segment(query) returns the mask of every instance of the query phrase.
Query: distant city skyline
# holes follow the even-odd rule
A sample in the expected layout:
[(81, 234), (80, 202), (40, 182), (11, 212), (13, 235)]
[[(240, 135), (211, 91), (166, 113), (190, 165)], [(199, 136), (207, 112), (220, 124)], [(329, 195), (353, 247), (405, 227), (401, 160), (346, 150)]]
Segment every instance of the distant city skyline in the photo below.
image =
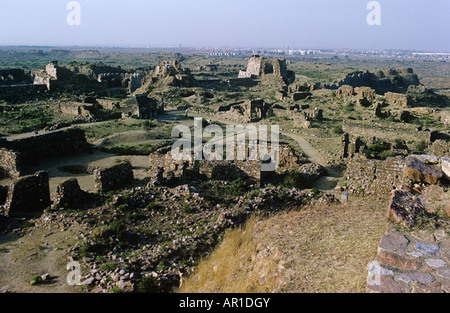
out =
[[(125, 1), (121, 0), (0, 0), (0, 19), (4, 22), (0, 34), (0, 45), (51, 46), (148, 47), (154, 48), (162, 47), (233, 48), (280, 48), (305, 49), (402, 50), (436, 52), (450, 52), (450, 0), (379, 0), (379, 13), (368, 7), (370, 0), (318, 0), (314, 1), (296, 0), (140, 0)], [(368, 14), (379, 14), (380, 25), (369, 25)], [(67, 6), (72, 2), (79, 5), (79, 13), (73, 5)]]

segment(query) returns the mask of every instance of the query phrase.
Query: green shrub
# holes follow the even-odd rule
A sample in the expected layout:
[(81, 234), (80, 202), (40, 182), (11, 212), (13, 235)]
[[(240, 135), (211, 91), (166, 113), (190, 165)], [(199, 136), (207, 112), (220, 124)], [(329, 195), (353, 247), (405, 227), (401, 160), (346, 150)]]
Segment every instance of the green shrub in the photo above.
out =
[(340, 126), (336, 126), (333, 128), (333, 132), (338, 135), (340, 135), (344, 134), (344, 132), (342, 126), (338, 125)]
[(428, 147), (427, 143), (426, 142), (422, 140), (423, 141), (418, 142), (415, 146), (415, 151), (418, 153), (424, 153), (425, 151)]
[(306, 179), (304, 174), (300, 172), (294, 171), (288, 171), (283, 174), (283, 178), (280, 184), (281, 188), (304, 188), (306, 184)]
[(157, 288), (158, 287), (157, 278), (151, 277), (142, 277), (136, 286), (137, 288), (137, 292), (140, 293), (154, 293), (158, 291)]
[(368, 158), (373, 159), (383, 159), (387, 158), (390, 154), (391, 144), (383, 141), (382, 140), (377, 138), (370, 144), (367, 147), (363, 152)]
[(230, 183), (232, 184), (226, 186), (225, 188), (225, 192), (233, 196), (239, 196), (244, 194), (248, 189), (248, 183), (244, 180), (241, 178), (239, 178), (237, 179)]

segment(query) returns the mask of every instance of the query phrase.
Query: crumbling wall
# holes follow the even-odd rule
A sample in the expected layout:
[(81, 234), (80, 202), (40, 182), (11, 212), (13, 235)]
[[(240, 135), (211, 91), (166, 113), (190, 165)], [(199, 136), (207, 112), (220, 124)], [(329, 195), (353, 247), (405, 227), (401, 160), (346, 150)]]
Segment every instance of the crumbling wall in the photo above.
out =
[(13, 151), (8, 150), (3, 148), (0, 148), (0, 177), (2, 177), (6, 178), (11, 177), (15, 178), (20, 176), (20, 168), (21, 170), (20, 160), (18, 157), (18, 153)]
[(407, 95), (405, 94), (389, 92), (387, 92), (384, 96), (386, 101), (390, 104), (396, 106), (404, 107), (408, 107), (409, 105), (409, 99)]
[(23, 213), (34, 212), (39, 212), (48, 207), (51, 203), (50, 198), (49, 181), (48, 172), (44, 171), (40, 171), (32, 175), (22, 177), (13, 182), (9, 187), (7, 198), (5, 204), (5, 211), (6, 215), (19, 215)]
[(0, 99), (3, 100), (12, 101), (28, 99), (32, 97), (36, 97), (37, 96), (46, 94), (47, 90), (46, 85), (39, 85), (28, 84), (24, 85), (14, 85), (0, 86)]
[(289, 84), (295, 81), (295, 73), (287, 70), (287, 65), (286, 60), (282, 59), (270, 59), (262, 57), (258, 55), (254, 55), (249, 59), (246, 71), (240, 71), (238, 77), (241, 78), (254, 78), (269, 79), (283, 83)]
[(393, 140), (397, 138), (407, 141), (419, 141), (423, 140), (428, 142), (430, 141), (431, 131), (417, 131), (416, 126), (411, 124), (389, 123), (383, 123), (371, 121), (352, 121), (348, 120), (343, 122), (343, 131), (353, 136), (385, 138), (388, 139)]
[(0, 153), (1, 157), (0, 165), (4, 173), (8, 173), (12, 177), (20, 176), (23, 170), (23, 166), (29, 164), (33, 164), (42, 160), (46, 160), (79, 152), (86, 150), (89, 146), (86, 140), (84, 131), (78, 128), (73, 127), (69, 127), (40, 134), (36, 134), (21, 138), (12, 140), (4, 140), (0, 141)]
[(116, 165), (109, 168), (101, 169), (95, 169), (93, 173), (94, 175), (94, 185), (96, 190), (100, 192), (105, 192), (113, 190), (116, 190), (125, 186), (133, 181), (133, 173), (131, 164), (124, 162)]
[(405, 163), (404, 158), (398, 157), (391, 157), (384, 160), (373, 160), (361, 158), (357, 158), (349, 159), (347, 163), (347, 168), (342, 182), (346, 187), (346, 191), (354, 193), (379, 195), (389, 193), (403, 183), (403, 170)]

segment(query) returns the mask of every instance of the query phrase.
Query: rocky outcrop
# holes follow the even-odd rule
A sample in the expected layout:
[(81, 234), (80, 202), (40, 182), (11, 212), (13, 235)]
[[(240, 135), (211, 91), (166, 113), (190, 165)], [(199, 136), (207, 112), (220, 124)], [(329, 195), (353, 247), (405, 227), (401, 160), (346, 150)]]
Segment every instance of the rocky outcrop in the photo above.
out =
[(426, 215), (427, 214), (425, 208), (419, 198), (415, 196), (411, 193), (407, 191), (403, 190), (395, 190), (391, 192), (391, 197), (387, 213), (387, 217), (394, 222), (406, 228), (410, 228), (416, 225), (416, 219)]
[(409, 156), (405, 162), (404, 173), (411, 181), (421, 183), (433, 184), (437, 184), (443, 176), (441, 169), (434, 167), (423, 162), (417, 157), (413, 156)]

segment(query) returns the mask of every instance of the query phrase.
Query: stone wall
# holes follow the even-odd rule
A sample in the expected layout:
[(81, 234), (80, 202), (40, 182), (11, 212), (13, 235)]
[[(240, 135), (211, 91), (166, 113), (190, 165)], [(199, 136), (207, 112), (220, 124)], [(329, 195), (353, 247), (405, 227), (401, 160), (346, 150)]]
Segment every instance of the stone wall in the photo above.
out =
[(93, 117), (94, 105), (92, 104), (81, 103), (75, 102), (72, 102), (68, 103), (63, 103), (59, 105), (59, 106), (61, 113), (70, 115), (75, 116), (77, 116), (89, 118)]
[(355, 157), (357, 158), (347, 160), (347, 168), (342, 182), (340, 183), (345, 184), (347, 191), (352, 193), (381, 195), (389, 193), (403, 183), (403, 170), (405, 163), (404, 158), (399, 157), (387, 158), (385, 161), (381, 160), (372, 160)]
[(353, 136), (368, 137), (375, 137), (389, 140), (393, 140), (398, 138), (407, 141), (422, 141), (429, 142), (431, 138), (431, 131), (417, 131), (416, 126), (411, 124), (391, 123), (383, 123), (375, 121), (352, 121), (348, 120), (343, 122), (343, 131)]
[(385, 99), (389, 104), (402, 107), (408, 107), (409, 105), (409, 99), (407, 95), (398, 93), (388, 92), (384, 95)]
[(20, 176), (20, 170), (21, 168), (20, 159), (18, 159), (18, 153), (16, 152), (1, 148), (0, 149), (0, 177), (6, 178), (11, 177), (15, 178)]
[(0, 86), (0, 99), (10, 101), (21, 100), (46, 94), (47, 90), (47, 85), (39, 85), (27, 84), (25, 85), (20, 85)]
[(259, 78), (263, 80), (268, 79), (282, 83), (291, 84), (295, 79), (295, 73), (287, 70), (287, 65), (286, 60), (282, 59), (270, 59), (262, 57), (258, 55), (254, 55), (249, 59), (246, 71), (240, 71), (238, 77), (241, 78)]
[[(250, 160), (251, 149), (246, 145), (244, 156), (248, 160), (237, 160), (237, 148), (234, 149), (235, 156), (233, 161), (223, 160), (225, 161), (214, 161), (202, 160), (196, 162), (192, 160), (174, 160), (167, 148), (149, 155), (149, 171), (153, 176), (153, 180), (160, 182), (175, 177), (183, 177), (187, 172), (187, 170), (193, 171), (206, 176), (211, 179), (219, 179), (234, 180), (240, 177), (258, 185), (265, 181), (271, 175), (266, 172), (262, 171), (262, 160)], [(284, 169), (299, 169), (302, 163), (299, 156), (295, 152), (289, 144), (279, 143), (279, 168)], [(269, 154), (271, 150), (270, 143), (267, 147)], [(262, 148), (258, 144), (258, 152)]]
[(51, 203), (50, 199), (49, 180), (48, 172), (44, 171), (40, 171), (32, 175), (21, 177), (9, 185), (7, 197), (4, 208), (6, 215), (19, 215), (23, 213), (34, 212), (39, 212), (48, 207)]
[(13, 177), (17, 177), (22, 173), (23, 167), (28, 164), (33, 164), (40, 161), (62, 156), (68, 155), (86, 150), (89, 146), (86, 140), (84, 131), (75, 127), (70, 127), (33, 135), (13, 140), (0, 140), (0, 155), (2, 156), (0, 164), (4, 172), (8, 173)]
[(378, 248), (378, 254), (374, 262), (369, 263), (366, 291), (370, 293), (450, 293), (450, 266), (449, 262), (450, 246), (450, 239), (444, 228), (433, 231), (425, 230), (409, 232), (401, 231), (391, 227), (383, 236), (380, 241)]
[(113, 190), (116, 190), (125, 186), (133, 181), (133, 173), (131, 164), (127, 163), (121, 163), (116, 165), (109, 168), (101, 169), (95, 169), (93, 173), (94, 175), (94, 184), (97, 191), (101, 192), (105, 192)]

